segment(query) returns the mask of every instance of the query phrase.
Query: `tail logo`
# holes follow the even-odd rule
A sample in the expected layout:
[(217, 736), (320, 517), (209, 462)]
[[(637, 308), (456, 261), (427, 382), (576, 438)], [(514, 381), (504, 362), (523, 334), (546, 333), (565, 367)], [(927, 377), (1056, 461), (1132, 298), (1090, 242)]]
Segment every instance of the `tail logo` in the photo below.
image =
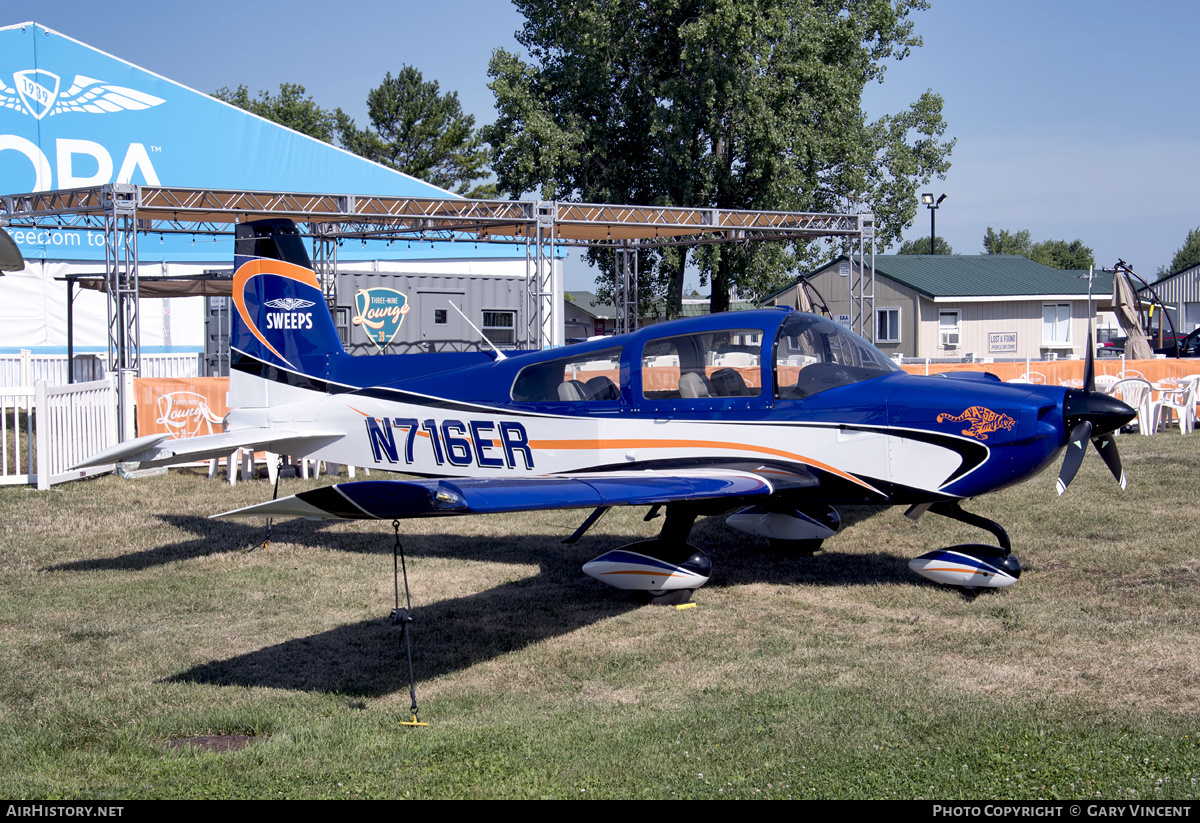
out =
[(396, 290), (387, 288), (373, 288), (358, 291), (355, 296), (356, 315), (353, 320), (354, 325), (363, 326), (366, 333), (373, 343), (382, 350), (392, 341), (398, 332), (405, 316), (410, 310), (406, 295)]
[[(286, 337), (277, 333), (283, 331), (312, 329), (313, 325), (312, 313), (296, 313), (296, 309), (316, 305), (315, 301), (311, 301), (286, 294), (275, 297), (281, 291), (306, 287), (318, 293), (320, 287), (315, 275), (310, 269), (284, 262), (264, 259), (253, 259), (241, 265), (235, 272), (233, 290), (234, 304), (245, 327), (261, 345), (290, 367), (295, 367), (265, 336), (265, 331), (273, 332), (277, 343), (287, 343)], [(257, 310), (253, 304), (261, 299), (261, 306), (277, 310), (263, 313), (265, 329), (256, 322)], [(251, 303), (247, 304), (247, 297), (251, 297)]]
[(297, 298), (287, 297), (266, 301), (264, 305), (286, 311), (292, 311), (296, 309), (309, 307), (315, 305), (314, 302)]

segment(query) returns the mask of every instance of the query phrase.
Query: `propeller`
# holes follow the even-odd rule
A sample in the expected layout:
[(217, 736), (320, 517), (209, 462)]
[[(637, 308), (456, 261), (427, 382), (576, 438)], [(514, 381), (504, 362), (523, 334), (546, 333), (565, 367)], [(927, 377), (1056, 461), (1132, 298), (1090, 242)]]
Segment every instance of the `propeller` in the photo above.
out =
[(1069, 432), (1067, 451), (1057, 481), (1057, 492), (1061, 496), (1074, 478), (1081, 464), (1090, 439), (1123, 491), (1127, 484), (1113, 434), (1136, 416), (1136, 411), (1123, 402), (1096, 390), (1093, 341), (1089, 330), (1085, 367), (1084, 385), (1082, 389), (1069, 389), (1064, 399), (1064, 423)]

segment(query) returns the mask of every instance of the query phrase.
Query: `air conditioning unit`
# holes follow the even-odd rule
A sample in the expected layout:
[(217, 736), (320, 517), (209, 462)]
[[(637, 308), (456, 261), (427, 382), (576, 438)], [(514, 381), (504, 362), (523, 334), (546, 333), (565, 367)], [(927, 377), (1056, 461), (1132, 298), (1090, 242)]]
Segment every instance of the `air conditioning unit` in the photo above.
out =
[(957, 348), (960, 344), (960, 333), (956, 331), (954, 332), (947, 332), (943, 331), (940, 334), (942, 348)]

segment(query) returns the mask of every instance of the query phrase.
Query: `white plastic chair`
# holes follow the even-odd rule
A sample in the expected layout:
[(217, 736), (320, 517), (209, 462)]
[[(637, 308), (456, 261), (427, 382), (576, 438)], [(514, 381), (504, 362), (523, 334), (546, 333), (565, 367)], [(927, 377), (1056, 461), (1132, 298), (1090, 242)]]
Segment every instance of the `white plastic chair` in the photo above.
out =
[(1110, 394), (1136, 410), (1139, 430), (1144, 435), (1154, 434), (1151, 423), (1150, 405), (1152, 401), (1152, 385), (1143, 378), (1126, 378), (1118, 381), (1112, 388)]
[(1119, 378), (1113, 375), (1095, 375), (1095, 381), (1096, 389), (1107, 394), (1111, 394), (1113, 386), (1119, 381)]
[(1195, 413), (1197, 385), (1195, 381), (1190, 381), (1185, 383), (1181, 382), (1178, 389), (1174, 391), (1166, 390), (1162, 392), (1159, 399), (1151, 402), (1150, 413), (1153, 418), (1153, 425), (1157, 428), (1165, 417), (1168, 422), (1177, 418), (1181, 434), (1189, 434), (1195, 426)]

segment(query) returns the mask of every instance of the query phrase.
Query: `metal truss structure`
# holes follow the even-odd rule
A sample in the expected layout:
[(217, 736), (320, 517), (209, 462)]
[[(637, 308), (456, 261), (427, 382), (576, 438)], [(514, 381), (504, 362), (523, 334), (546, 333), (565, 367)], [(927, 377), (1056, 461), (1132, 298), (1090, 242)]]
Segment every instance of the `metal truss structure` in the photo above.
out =
[(637, 329), (639, 293), (638, 274), (638, 246), (631, 241), (624, 241), (624, 245), (616, 250), (616, 284), (615, 305), (616, 309), (615, 330), (617, 334), (626, 333)]
[(527, 276), (526, 342), (542, 348), (560, 344), (561, 281), (552, 276), (558, 247), (611, 248), (618, 254), (618, 303), (623, 331), (637, 328), (637, 250), (660, 247), (760, 241), (803, 242), (818, 238), (842, 238), (847, 247), (857, 246), (859, 263), (852, 290), (852, 325), (867, 338), (873, 338), (874, 264), (874, 215), (661, 207), (544, 201), (472, 200), (454, 197), (424, 198), (251, 191), (112, 184), (98, 187), (1, 196), (0, 223), (19, 228), (94, 230), (104, 232), (109, 302), (109, 364), (113, 371), (136, 374), (141, 364), (138, 316), (137, 236), (145, 234), (233, 235), (235, 223), (268, 217), (289, 217), (314, 241), (314, 266), (330, 305), (336, 302), (337, 243), (348, 239), (521, 244), (526, 248)]

